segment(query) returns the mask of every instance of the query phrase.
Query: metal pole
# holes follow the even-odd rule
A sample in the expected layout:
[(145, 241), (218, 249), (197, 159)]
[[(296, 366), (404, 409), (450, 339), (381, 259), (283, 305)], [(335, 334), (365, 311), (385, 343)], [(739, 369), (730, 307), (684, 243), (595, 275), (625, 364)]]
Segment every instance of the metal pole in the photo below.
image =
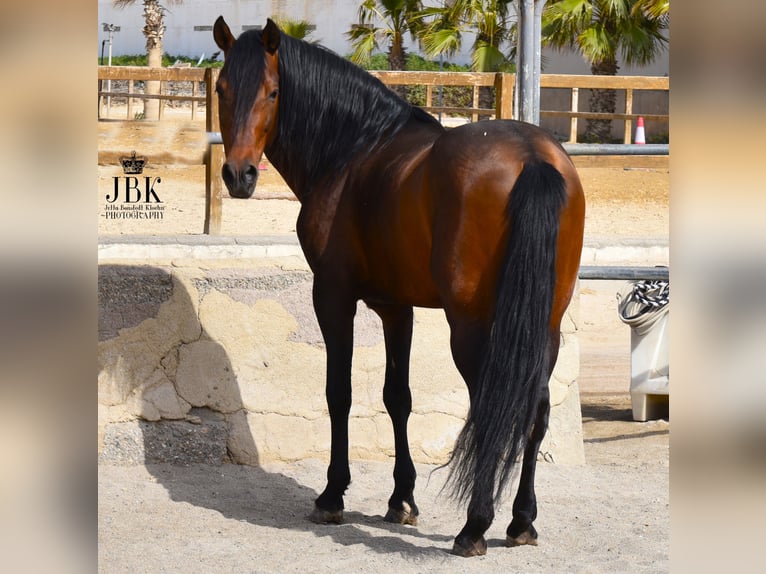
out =
[[(112, 46), (113, 30), (113, 26), (110, 26), (109, 30), (108, 49), (108, 66), (112, 66)], [(107, 92), (109, 92), (106, 105), (107, 109), (107, 119), (110, 115), (111, 94), (110, 96), (111, 89), (111, 79), (107, 79)]]
[(539, 96), (540, 88), (541, 34), (541, 23), (542, 13), (546, 0), (518, 0), (519, 32), (517, 42), (517, 86), (515, 108), (515, 116), (522, 121), (539, 124), (540, 110)]
[[(441, 84), (439, 87), (439, 100), (438, 98), (439, 104), (439, 108), (443, 108), (443, 88), (444, 88)], [(439, 72), (443, 72), (443, 65), (444, 57), (443, 53), (439, 53)], [(441, 124), (442, 121), (442, 110), (440, 109), (438, 113), (438, 119)], [(444, 0), (442, 3), (443, 8), (446, 8), (447, 4), (447, 0)]]
[(534, 57), (532, 79), (533, 77), (533, 123), (539, 126), (540, 120), (540, 111), (541, 107), (540, 98), (541, 54), (541, 27), (542, 13), (547, 0), (535, 0), (534, 15)]
[[(102, 67), (104, 64), (104, 47), (107, 40), (103, 40), (101, 46), (101, 54), (99, 63)], [(101, 119), (102, 108), (101, 108), (103, 96), (99, 92), (98, 101), (98, 118)], [(98, 89), (101, 93), (103, 89), (103, 80), (98, 80)]]
[(669, 155), (669, 144), (593, 144), (571, 143), (567, 142), (562, 145), (569, 155), (601, 156), (606, 155)]
[(534, 0), (520, 0), (519, 25), (519, 33), (517, 50), (519, 54), (517, 69), (517, 77), (519, 86), (518, 93), (518, 118), (522, 121), (534, 123), (533, 108), (533, 90), (534, 46)]
[[(443, 87), (441, 84), (439, 87), (439, 107), (442, 108), (443, 106)], [(439, 71), (442, 72), (443, 70), (443, 54), (439, 54)], [(442, 121), (442, 111), (440, 108), (438, 115), (438, 119), (441, 124)]]
[[(120, 30), (120, 27), (113, 24), (103, 23), (102, 22), (103, 30), (108, 33), (108, 39), (102, 41), (102, 59), (101, 63), (103, 66), (103, 49), (104, 43), (108, 43), (109, 48), (108, 51), (108, 66), (112, 66), (112, 55), (113, 33)], [(107, 79), (106, 84), (107, 97), (106, 100), (106, 116), (109, 117), (111, 98), (110, 94), (111, 90), (111, 79)]]

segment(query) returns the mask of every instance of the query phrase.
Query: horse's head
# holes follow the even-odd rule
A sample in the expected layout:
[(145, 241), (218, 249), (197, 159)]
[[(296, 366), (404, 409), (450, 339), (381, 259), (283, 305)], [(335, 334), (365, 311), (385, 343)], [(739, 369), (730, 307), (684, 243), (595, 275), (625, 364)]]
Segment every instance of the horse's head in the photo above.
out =
[(223, 18), (219, 17), (216, 21), (213, 29), (215, 42), (224, 53), (225, 62), (215, 87), (219, 100), (219, 118), (226, 159), (222, 172), (222, 177), (231, 196), (237, 198), (249, 198), (253, 193), (258, 175), (258, 166), (265, 149), (275, 135), (278, 116), (279, 84), (279, 74), (277, 54), (282, 33), (270, 18), (262, 31), (247, 31), (236, 40)]

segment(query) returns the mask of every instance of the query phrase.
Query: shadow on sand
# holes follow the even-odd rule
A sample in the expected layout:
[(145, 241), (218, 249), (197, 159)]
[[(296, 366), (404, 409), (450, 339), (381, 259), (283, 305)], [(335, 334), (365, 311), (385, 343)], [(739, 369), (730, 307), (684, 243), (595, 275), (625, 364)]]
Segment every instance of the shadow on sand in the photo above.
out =
[[(168, 492), (172, 500), (216, 511), (227, 518), (273, 529), (287, 529), (330, 538), (334, 543), (346, 546), (362, 544), (374, 552), (422, 556), (428, 554), (443, 556), (451, 548), (452, 536), (421, 533), (416, 528), (384, 522), (382, 515), (369, 515), (347, 509), (343, 525), (321, 525), (310, 522), (307, 517), (318, 495), (317, 491), (282, 473), (266, 471), (259, 463), (256, 442), (249, 431), (243, 433), (243, 425), (237, 425), (238, 449), (250, 453), (249, 465), (231, 464), (226, 445), (227, 434), (232, 432), (232, 413), (219, 413), (206, 408), (191, 410), (192, 420), (141, 421), (138, 426), (143, 436), (141, 462)], [(207, 388), (218, 388), (228, 405), (235, 401), (242, 410), (240, 386), (247, 381), (238, 381), (226, 349), (210, 337), (200, 319), (191, 295), (181, 282), (173, 279), (171, 270), (157, 267), (108, 265), (99, 267), (99, 337), (101, 341), (120, 336), (119, 330), (139, 325), (146, 319), (175, 323), (156, 326), (162, 332), (173, 333), (178, 331), (177, 324), (196, 321), (200, 323), (198, 340), (191, 342), (178, 340), (169, 354), (180, 357), (174, 369), (164, 368), (176, 389), (185, 370), (182, 364), (184, 346), (202, 341), (207, 345), (205, 374), (216, 379)], [(195, 436), (216, 434), (222, 435), (215, 445), (197, 445)], [(407, 541), (404, 535), (432, 542), (433, 546), (420, 546)], [(389, 485), (381, 486), (381, 509), (385, 508)], [(175, 306), (173, 314), (158, 312), (165, 301)], [(141, 360), (126, 353), (121, 367), (131, 373), (133, 365), (124, 365), (125, 360)], [(217, 457), (211, 450), (222, 449), (218, 464), (205, 463)], [(324, 469), (317, 474), (317, 484), (323, 479)], [(183, 454), (176, 450), (182, 444)]]

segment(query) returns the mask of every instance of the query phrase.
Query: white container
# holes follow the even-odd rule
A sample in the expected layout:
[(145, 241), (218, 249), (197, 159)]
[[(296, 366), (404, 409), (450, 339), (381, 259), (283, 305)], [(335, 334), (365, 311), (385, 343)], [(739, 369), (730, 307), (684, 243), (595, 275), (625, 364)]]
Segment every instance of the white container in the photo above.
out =
[(665, 418), (669, 417), (669, 359), (668, 330), (669, 312), (665, 312), (661, 318), (643, 335), (639, 334), (637, 329), (631, 327), (631, 380), (630, 389), (633, 417), (634, 421), (644, 421), (652, 419)]
[[(631, 380), (630, 389), (633, 420), (640, 421), (669, 417), (669, 343), (668, 339), (669, 303), (669, 287), (666, 282), (654, 283), (634, 284), (628, 294), (618, 295), (620, 319), (631, 327)], [(644, 299), (657, 295), (662, 302), (658, 305), (646, 305), (637, 295), (640, 290)]]

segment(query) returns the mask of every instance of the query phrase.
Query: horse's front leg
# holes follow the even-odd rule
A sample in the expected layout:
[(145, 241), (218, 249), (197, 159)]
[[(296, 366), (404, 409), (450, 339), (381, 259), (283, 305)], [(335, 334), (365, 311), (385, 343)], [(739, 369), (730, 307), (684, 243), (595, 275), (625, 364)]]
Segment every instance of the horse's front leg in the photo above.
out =
[(344, 297), (336, 285), (315, 278), (313, 293), (314, 307), (326, 346), (327, 360), (326, 383), (326, 395), (331, 423), (331, 451), (330, 462), (327, 473), (327, 486), (315, 502), (315, 509), (309, 517), (311, 521), (319, 523), (341, 523), (343, 518), (343, 496), (350, 482), (350, 474), (348, 452), (348, 420), (351, 404), (351, 371), (353, 347), (353, 320), (356, 308), (356, 301), (350, 297)]
[(388, 510), (384, 520), (394, 523), (416, 525), (419, 512), (414, 500), (414, 492), (416, 472), (410, 453), (408, 441), (407, 425), (412, 405), (412, 399), (409, 384), (409, 367), (413, 325), (413, 307), (375, 305), (371, 307), (382, 319), (385, 338), (386, 354), (386, 362), (385, 383), (383, 393), (384, 404), (392, 421), (395, 445), (394, 490), (388, 502)]

